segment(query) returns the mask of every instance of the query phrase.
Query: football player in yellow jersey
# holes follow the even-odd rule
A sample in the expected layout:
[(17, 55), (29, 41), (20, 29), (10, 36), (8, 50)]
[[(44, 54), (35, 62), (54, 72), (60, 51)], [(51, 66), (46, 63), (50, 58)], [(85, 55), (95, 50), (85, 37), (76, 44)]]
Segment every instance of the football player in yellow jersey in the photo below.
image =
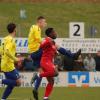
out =
[[(34, 65), (34, 67), (38, 72), (40, 68), (40, 62), (42, 54), (42, 49), (40, 49), (40, 45), (42, 40), (41, 37), (41, 29), (42, 29), (47, 25), (46, 20), (43, 16), (41, 16), (37, 18), (37, 22), (36, 25), (33, 25), (31, 26), (28, 38), (28, 48), (31, 55), (31, 58), (33, 59)], [(38, 78), (36, 81), (36, 74), (34, 74), (32, 79), (32, 83), (35, 82), (33, 91), (33, 95), (35, 100), (38, 100), (38, 89), (41, 82), (42, 78)], [(64, 55), (68, 55), (68, 56), (73, 58), (74, 59), (78, 59), (76, 58), (80, 55), (81, 51), (80, 49), (79, 51), (75, 53), (70, 53), (72, 52), (61, 47), (58, 49), (58, 53), (59, 52)]]
[[(40, 63), (42, 52), (42, 50), (40, 48), (41, 40), (42, 42), (41, 32), (44, 27), (46, 27), (47, 23), (46, 24), (46, 20), (43, 16), (39, 16), (37, 19), (37, 20), (36, 24), (31, 26), (28, 38), (28, 48), (32, 59), (34, 64), (34, 68), (36, 71), (40, 71)], [(39, 86), (41, 82), (42, 77), (40, 80), (35, 82), (34, 88), (33, 91), (33, 95), (35, 99), (36, 100), (38, 100), (38, 91), (37, 91)]]
[(4, 72), (5, 76), (6, 79), (2, 79), (2, 81), (0, 78), (0, 83), (3, 84), (7, 85), (7, 86), (4, 92), (1, 100), (6, 100), (11, 93), (14, 87), (16, 86), (20, 86), (21, 82), (21, 80), (19, 74), (14, 65), (14, 62), (18, 62), (21, 61), (21, 57), (20, 59), (15, 57), (16, 50), (16, 46), (14, 37), (16, 36), (16, 25), (14, 23), (10, 23), (9, 25), (8, 23), (7, 29), (9, 33), (9, 35), (4, 38), (3, 41), (2, 46), (2, 50), (0, 51), (2, 51), (1, 55), (2, 53), (1, 58), (1, 71)]

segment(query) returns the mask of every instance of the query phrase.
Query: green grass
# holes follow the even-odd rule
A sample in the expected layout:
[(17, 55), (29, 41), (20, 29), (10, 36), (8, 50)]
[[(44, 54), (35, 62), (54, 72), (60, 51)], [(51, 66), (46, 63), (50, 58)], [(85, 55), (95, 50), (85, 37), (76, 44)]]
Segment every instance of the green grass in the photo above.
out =
[[(85, 22), (85, 37), (89, 37), (89, 30), (91, 25), (94, 25), (98, 30), (96, 37), (98, 37), (100, 38), (100, 4), (92, 3), (32, 3), (0, 3), (0, 35), (1, 37), (7, 35), (6, 26), (9, 22), (14, 22), (18, 24), (18, 26), (20, 25), (21, 30), (20, 33), (22, 34), (18, 36), (27, 37), (28, 35), (29, 29), (31, 25), (35, 23), (35, 20), (37, 16), (42, 15), (46, 17), (47, 18), (48, 26), (54, 27), (57, 31), (59, 33), (59, 37), (68, 37), (69, 29), (69, 22), (74, 21), (76, 22), (77, 21)], [(27, 18), (25, 21), (23, 18), (23, 20), (19, 18), (19, 12), (21, 8), (22, 8), (26, 9), (27, 17)]]
[[(69, 88), (65, 87), (67, 88), (54, 88), (54, 90), (50, 98), (50, 100), (99, 100), (100, 98), (100, 88)], [(13, 92), (9, 98), (9, 99), (10, 100), (30, 100), (30, 98), (33, 100), (31, 90), (32, 92), (32, 88), (15, 88)], [(42, 99), (44, 92), (44, 88), (41, 88), (39, 92), (39, 96), (40, 94), (39, 98), (41, 98), (38, 100), (42, 100)], [(4, 90), (4, 88), (0, 88), (0, 98)], [(11, 98), (17, 98), (15, 99), (10, 99)]]

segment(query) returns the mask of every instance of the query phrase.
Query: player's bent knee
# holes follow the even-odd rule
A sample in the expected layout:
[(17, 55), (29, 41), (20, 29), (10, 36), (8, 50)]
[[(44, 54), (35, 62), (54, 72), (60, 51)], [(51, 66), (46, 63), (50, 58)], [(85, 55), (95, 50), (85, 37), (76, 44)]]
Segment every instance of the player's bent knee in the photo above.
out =
[(48, 82), (53, 85), (54, 83), (54, 78), (47, 78)]
[(50, 84), (54, 85), (54, 80), (53, 78), (50, 82)]
[(22, 85), (21, 84), (21, 80), (20, 79), (16, 80), (17, 87), (18, 86)]

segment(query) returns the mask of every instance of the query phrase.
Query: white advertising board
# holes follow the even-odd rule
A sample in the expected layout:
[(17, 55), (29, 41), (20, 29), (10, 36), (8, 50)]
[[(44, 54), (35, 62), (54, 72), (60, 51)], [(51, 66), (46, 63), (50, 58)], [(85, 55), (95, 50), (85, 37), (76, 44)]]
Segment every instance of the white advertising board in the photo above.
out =
[(100, 72), (90, 72), (90, 81), (89, 86), (92, 87), (100, 87)]
[[(67, 81), (67, 76), (66, 72), (60, 72), (58, 77), (56, 77), (54, 78), (55, 82), (54, 86), (57, 87), (66, 87), (68, 82)], [(32, 87), (32, 85), (30, 84), (32, 76), (33, 76), (33, 73), (31, 72), (22, 72), (24, 73), (20, 73), (21, 78), (22, 82), (21, 87)], [(45, 87), (46, 86), (48, 82), (47, 82), (46, 78), (43, 78), (41, 83), (41, 87)], [(0, 79), (5, 79), (5, 77), (3, 73), (0, 73)], [(2, 84), (1, 83), (0, 87), (4, 86)]]
[[(53, 78), (55, 79), (55, 83), (54, 86), (57, 87), (100, 87), (100, 72), (60, 72), (58, 77)], [(21, 87), (32, 87), (32, 85), (30, 84), (32, 76), (33, 76), (33, 73), (31, 72), (22, 72), (24, 73), (20, 73), (20, 74), (22, 81)], [(46, 78), (43, 78), (41, 83), (41, 87), (45, 87), (46, 86), (48, 82), (47, 82)], [(0, 79), (5, 79), (5, 77), (3, 73), (0, 73)], [(0, 87), (2, 87), (5, 85), (0, 84)]]
[[(92, 38), (86, 39), (73, 39), (63, 38), (59, 38), (55, 40), (58, 45), (60, 45), (60, 46), (72, 51), (72, 52), (76, 52), (77, 50), (81, 48), (82, 49), (82, 53), (96, 53), (99, 49), (100, 51), (100, 39), (95, 39), (97, 38), (93, 39)], [(16, 42), (17, 48), (16, 49), (17, 53), (28, 53), (28, 42), (27, 38), (16, 38)], [(2, 43), (2, 38), (0, 38), (0, 43)]]

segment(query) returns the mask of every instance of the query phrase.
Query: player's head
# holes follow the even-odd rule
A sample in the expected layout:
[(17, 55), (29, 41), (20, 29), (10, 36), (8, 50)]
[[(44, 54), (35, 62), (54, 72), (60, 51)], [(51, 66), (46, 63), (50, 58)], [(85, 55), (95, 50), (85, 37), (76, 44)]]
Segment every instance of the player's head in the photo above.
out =
[(14, 23), (10, 23), (7, 25), (7, 29), (10, 35), (11, 33), (14, 37), (16, 34), (16, 25)]
[(46, 36), (51, 37), (49, 38), (56, 39), (57, 38), (57, 34), (54, 29), (55, 28), (47, 28), (45, 32)]
[(41, 29), (42, 28), (43, 28), (47, 26), (46, 20), (43, 16), (39, 16), (37, 19), (37, 23)]

